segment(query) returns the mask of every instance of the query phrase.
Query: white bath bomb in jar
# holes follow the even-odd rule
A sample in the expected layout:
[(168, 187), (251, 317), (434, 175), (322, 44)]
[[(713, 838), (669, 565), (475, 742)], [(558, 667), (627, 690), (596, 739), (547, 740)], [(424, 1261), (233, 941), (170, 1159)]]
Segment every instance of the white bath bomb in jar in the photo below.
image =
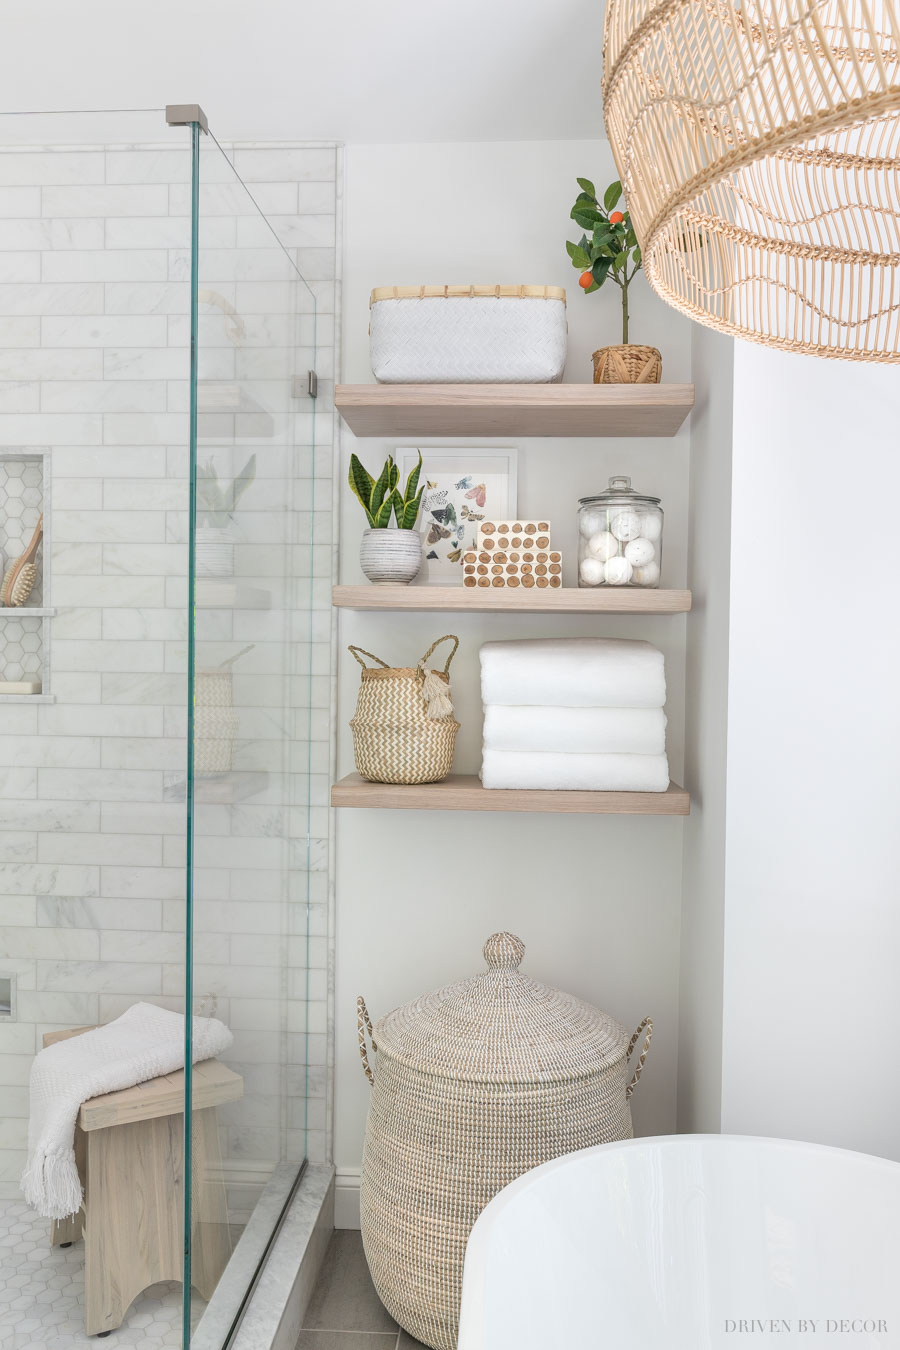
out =
[(585, 510), (579, 514), (579, 531), (585, 538), (589, 539), (594, 535), (606, 529), (606, 512), (602, 510)]
[(579, 573), (581, 582), (588, 586), (595, 586), (605, 583), (605, 563), (597, 558), (587, 557), (580, 562)]
[(623, 510), (613, 517), (610, 528), (615, 538), (623, 542), (627, 542), (640, 537), (642, 533), (643, 517), (635, 511), (629, 510)]
[(655, 558), (656, 551), (653, 543), (645, 537), (640, 537), (627, 543), (624, 548), (624, 557), (636, 567), (645, 566)]
[(604, 562), (616, 555), (619, 547), (618, 541), (614, 535), (608, 531), (601, 531), (590, 538), (588, 546), (592, 555)]
[(612, 557), (605, 563), (605, 575), (607, 584), (614, 585), (625, 585), (631, 581), (633, 574), (632, 564), (624, 557)]
[(660, 538), (662, 531), (662, 520), (661, 516), (655, 513), (646, 513), (641, 518), (641, 537), (654, 542)]
[(658, 585), (660, 578), (660, 568), (658, 562), (652, 561), (641, 567), (636, 567), (633, 572), (632, 581), (635, 585), (647, 587), (654, 587)]

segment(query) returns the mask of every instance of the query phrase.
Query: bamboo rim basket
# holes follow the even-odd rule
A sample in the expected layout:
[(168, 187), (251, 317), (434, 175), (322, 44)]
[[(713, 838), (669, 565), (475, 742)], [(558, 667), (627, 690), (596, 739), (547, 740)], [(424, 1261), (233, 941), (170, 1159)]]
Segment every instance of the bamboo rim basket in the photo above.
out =
[(458, 298), (492, 297), (498, 299), (520, 298), (560, 300), (565, 303), (567, 294), (564, 288), (546, 285), (445, 285), (414, 285), (374, 288), (370, 296), (370, 305), (380, 301), (397, 299)]
[[(393, 668), (376, 655), (352, 644), (348, 649), (363, 668), (356, 711), (351, 723), (357, 772), (369, 781), (407, 785), (440, 781), (450, 773), (459, 723), (454, 720), (450, 692), (449, 668), (459, 646), (458, 636), (447, 634), (434, 641), (415, 667)], [(431, 670), (425, 665), (441, 642), (453, 642), (443, 670)], [(368, 667), (364, 658), (377, 662), (375, 667)]]
[(662, 298), (685, 314), (717, 330), (784, 349), (868, 361), (900, 360), (900, 4), (894, 0), (608, 0), (605, 23), (603, 98), (607, 130), (650, 284)]

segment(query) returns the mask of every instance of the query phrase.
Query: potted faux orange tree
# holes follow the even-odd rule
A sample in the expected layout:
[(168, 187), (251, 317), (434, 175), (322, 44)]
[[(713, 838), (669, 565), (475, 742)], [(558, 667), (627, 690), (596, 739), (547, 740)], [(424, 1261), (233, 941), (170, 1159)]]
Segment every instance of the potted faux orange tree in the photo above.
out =
[(579, 284), (586, 294), (596, 291), (610, 280), (620, 288), (622, 295), (622, 345), (603, 347), (593, 353), (594, 383), (657, 383), (661, 377), (661, 353), (653, 347), (629, 343), (629, 286), (642, 267), (641, 250), (627, 210), (619, 207), (622, 196), (622, 184), (616, 180), (606, 188), (601, 204), (592, 182), (585, 178), (577, 178), (581, 190), (569, 216), (585, 231), (578, 243), (565, 242), (572, 264), (580, 271)]

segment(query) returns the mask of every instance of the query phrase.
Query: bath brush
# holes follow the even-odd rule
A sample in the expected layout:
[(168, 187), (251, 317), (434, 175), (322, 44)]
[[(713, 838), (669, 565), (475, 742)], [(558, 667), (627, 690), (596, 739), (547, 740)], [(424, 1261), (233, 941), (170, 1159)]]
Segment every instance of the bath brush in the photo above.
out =
[(34, 586), (37, 574), (37, 569), (34, 561), (41, 542), (43, 530), (43, 515), (38, 520), (32, 539), (23, 553), (9, 564), (0, 587), (0, 604), (9, 607), (21, 607), (26, 603)]

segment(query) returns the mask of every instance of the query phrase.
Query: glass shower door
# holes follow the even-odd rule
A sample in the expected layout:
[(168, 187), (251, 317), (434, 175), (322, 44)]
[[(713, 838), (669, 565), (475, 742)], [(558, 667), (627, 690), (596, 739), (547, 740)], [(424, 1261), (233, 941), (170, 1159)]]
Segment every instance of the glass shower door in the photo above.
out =
[(185, 1343), (194, 1324), (194, 1346), (221, 1345), (307, 1154), (308, 987), (311, 727), (314, 700), (313, 589), (315, 444), (316, 300), (240, 175), (241, 161), (193, 125), (194, 174), (192, 186), (193, 248), (182, 262), (192, 286), (191, 466), (189, 640), (187, 903), (187, 999), (195, 1014), (215, 1017), (227, 1026), (234, 1040), (215, 1061), (189, 1070), (190, 1185), (186, 1185)]

